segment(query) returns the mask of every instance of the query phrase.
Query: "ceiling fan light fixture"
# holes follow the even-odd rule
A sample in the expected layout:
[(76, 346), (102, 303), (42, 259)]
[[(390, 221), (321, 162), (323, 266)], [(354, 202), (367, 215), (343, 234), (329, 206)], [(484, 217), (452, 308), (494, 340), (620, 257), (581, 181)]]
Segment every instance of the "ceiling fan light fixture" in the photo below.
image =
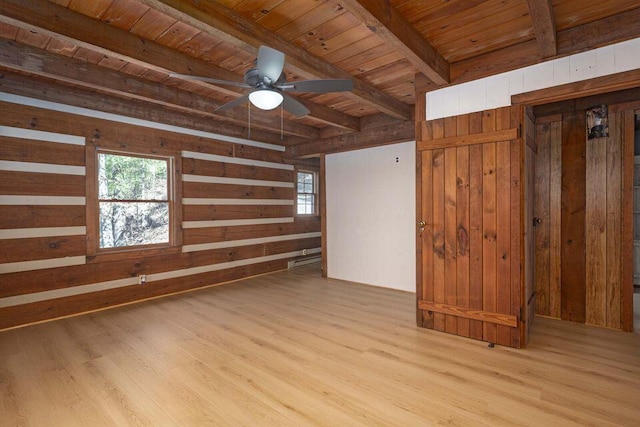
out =
[(271, 110), (277, 107), (282, 103), (284, 98), (282, 94), (276, 90), (270, 89), (263, 88), (252, 91), (248, 96), (251, 103), (258, 108), (264, 110)]

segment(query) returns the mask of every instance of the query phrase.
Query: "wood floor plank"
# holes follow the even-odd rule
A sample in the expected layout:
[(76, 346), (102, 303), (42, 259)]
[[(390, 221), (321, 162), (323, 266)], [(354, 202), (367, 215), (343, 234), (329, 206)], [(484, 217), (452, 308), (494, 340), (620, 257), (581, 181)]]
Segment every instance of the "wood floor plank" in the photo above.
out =
[(29, 425), (67, 426), (192, 425), (270, 425), (289, 426), (312, 425), (580, 425), (619, 426), (640, 424), (636, 395), (640, 387), (640, 335), (539, 317), (533, 325), (529, 347), (519, 350), (497, 345), (493, 350), (478, 341), (415, 326), (414, 294), (323, 278), (316, 264), (136, 304), (11, 330), (0, 331), (0, 426)]

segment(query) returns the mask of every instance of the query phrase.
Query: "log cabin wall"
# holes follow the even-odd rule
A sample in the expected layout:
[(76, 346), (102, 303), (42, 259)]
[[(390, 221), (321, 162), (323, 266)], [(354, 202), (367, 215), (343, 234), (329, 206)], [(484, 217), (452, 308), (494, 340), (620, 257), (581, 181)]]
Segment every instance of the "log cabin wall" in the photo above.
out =
[(522, 211), (521, 175), (523, 159), (522, 138), (518, 135), (522, 112), (519, 105), (424, 122), (421, 129), (421, 141), (417, 143), (420, 171), (419, 190), (421, 194), (419, 211), (424, 222), (419, 248), (421, 256), (421, 275), (418, 279), (418, 322), (428, 328), (508, 346), (518, 347), (522, 346), (520, 314), (522, 288)]
[[(121, 304), (287, 268), (287, 261), (301, 256), (304, 248), (310, 253), (320, 252), (320, 219), (315, 216), (303, 218), (294, 216), (294, 166), (284, 162), (282, 151), (268, 146), (193, 135), (157, 128), (142, 127), (132, 123), (113, 121), (12, 102), (0, 102), (0, 329)], [(95, 171), (92, 165), (96, 147), (147, 154), (158, 153), (174, 156), (176, 179), (175, 201), (178, 205), (176, 246), (150, 255), (134, 252), (130, 254), (92, 254), (91, 243), (87, 243), (92, 225), (94, 191), (87, 184)], [(136, 279), (144, 273), (148, 283), (139, 286)]]
[(541, 220), (536, 229), (536, 258), (535, 278), (537, 301), (536, 314), (593, 325), (619, 329), (623, 327), (623, 253), (626, 240), (623, 233), (623, 153), (625, 129), (625, 111), (609, 111), (609, 138), (586, 139), (586, 110), (573, 102), (565, 104), (563, 113), (537, 117), (536, 140), (537, 146), (535, 190), (535, 216)]

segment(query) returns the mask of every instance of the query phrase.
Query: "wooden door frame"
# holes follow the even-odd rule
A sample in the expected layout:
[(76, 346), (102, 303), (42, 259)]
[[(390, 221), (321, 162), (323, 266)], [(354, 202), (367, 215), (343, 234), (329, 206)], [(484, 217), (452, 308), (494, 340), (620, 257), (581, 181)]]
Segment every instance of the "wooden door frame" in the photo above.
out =
[[(623, 146), (622, 209), (622, 235), (629, 237), (622, 242), (622, 286), (621, 290), (622, 304), (621, 322), (623, 331), (633, 332), (633, 220), (632, 216), (633, 196), (634, 142), (634, 114), (625, 114)], [(620, 73), (579, 82), (572, 83), (512, 96), (512, 106), (522, 103), (523, 110), (536, 106), (613, 92), (640, 87), (640, 69)], [(635, 112), (640, 109), (640, 100), (610, 106), (613, 111)], [(520, 231), (524, 240), (524, 230)], [(525, 272), (523, 271), (523, 281)]]

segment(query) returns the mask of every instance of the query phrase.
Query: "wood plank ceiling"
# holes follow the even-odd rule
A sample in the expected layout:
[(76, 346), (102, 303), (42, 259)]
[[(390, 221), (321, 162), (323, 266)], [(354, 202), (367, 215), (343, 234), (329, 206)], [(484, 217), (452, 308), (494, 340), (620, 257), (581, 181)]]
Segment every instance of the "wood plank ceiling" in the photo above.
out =
[[(312, 113), (300, 119), (278, 111), (251, 111), (252, 139), (298, 146), (297, 153), (312, 154), (412, 138), (415, 93), (490, 75), (553, 58), (640, 36), (640, 4), (635, 0), (612, 0), (596, 2), (573, 0), (255, 0), (1, 0), (0, 5), (0, 91), (80, 105), (116, 113), (145, 117), (153, 106), (171, 112), (178, 124), (214, 121), (217, 132), (247, 137), (247, 107), (216, 113), (215, 108), (243, 94), (247, 90), (169, 77), (171, 72), (199, 75), (241, 82), (244, 72), (252, 67), (260, 44), (282, 50), (286, 55), (285, 71), (288, 81), (323, 78), (353, 78), (354, 90), (349, 93), (295, 95)], [(414, 82), (420, 73), (425, 83), (416, 89)]]

